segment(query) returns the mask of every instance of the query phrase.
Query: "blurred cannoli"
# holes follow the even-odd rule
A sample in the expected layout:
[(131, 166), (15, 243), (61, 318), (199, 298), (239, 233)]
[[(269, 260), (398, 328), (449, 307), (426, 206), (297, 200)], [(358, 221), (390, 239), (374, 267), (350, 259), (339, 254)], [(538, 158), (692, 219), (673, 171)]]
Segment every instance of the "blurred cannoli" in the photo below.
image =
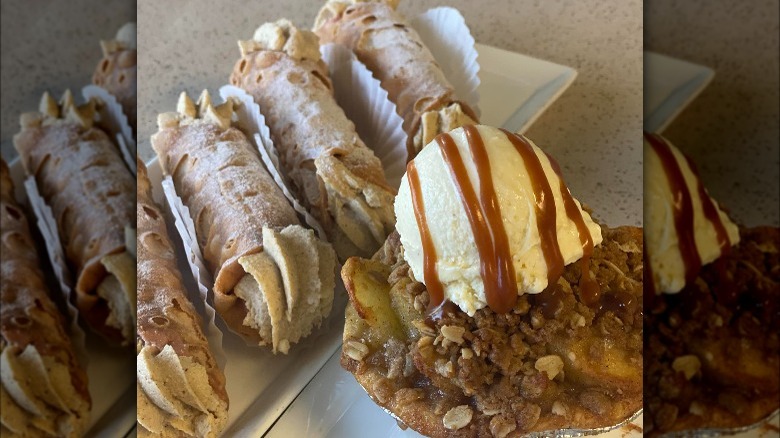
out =
[(40, 263), (24, 212), (16, 202), (13, 195), (13, 186), (6, 163), (0, 159), (0, 232), (2, 244), (2, 263), (0, 287), (0, 382), (0, 435), (12, 437), (44, 436), (81, 437), (86, 428), (92, 401), (87, 388), (87, 374), (78, 362), (61, 314), (49, 296)]
[(124, 25), (118, 32), (115, 39), (100, 41), (103, 56), (93, 75), (92, 83), (105, 89), (115, 97), (120, 104), (135, 134), (137, 123), (136, 103), (137, 99), (137, 78), (136, 74), (137, 60), (136, 33), (136, 24), (131, 22)]
[(127, 246), (125, 237), (128, 231), (136, 229), (133, 214), (135, 180), (123, 160), (117, 147), (102, 130), (94, 126), (94, 100), (77, 107), (68, 90), (59, 105), (47, 93), (43, 96), (39, 112), (22, 114), (21, 119), (21, 131), (14, 138), (14, 145), (20, 155), (26, 174), (35, 179), (39, 192), (52, 211), (67, 262), (75, 278), (76, 304), (80, 313), (92, 329), (111, 341), (127, 345), (131, 343), (135, 332), (136, 310), (136, 269), (134, 256)]

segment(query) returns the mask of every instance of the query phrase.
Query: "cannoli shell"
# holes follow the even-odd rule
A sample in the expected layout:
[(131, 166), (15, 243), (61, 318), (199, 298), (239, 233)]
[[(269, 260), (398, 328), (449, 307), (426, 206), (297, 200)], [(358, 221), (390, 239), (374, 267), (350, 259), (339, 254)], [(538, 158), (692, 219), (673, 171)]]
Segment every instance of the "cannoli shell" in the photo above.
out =
[(453, 87), (446, 78), (430, 51), (424, 44), (418, 34), (394, 8), (389, 2), (381, 1), (355, 2), (357, 3), (332, 1), (325, 5), (319, 16), (314, 30), (320, 38), (320, 44), (333, 43), (343, 44), (353, 50), (359, 60), (364, 63), (379, 81), (397, 107), (397, 111), (404, 118), (404, 129), (408, 134), (407, 146), (412, 154), (417, 153), (413, 149), (413, 138), (419, 128), (421, 115), (428, 111), (437, 111), (453, 103), (458, 103), (463, 111), (474, 120), (479, 120), (473, 110), (464, 102), (458, 101)]
[(215, 307), (231, 328), (249, 339), (259, 340), (258, 332), (242, 324), (247, 312), (243, 302), (232, 293), (233, 288), (245, 274), (238, 260), (242, 256), (260, 252), (263, 248), (262, 228), (266, 227), (279, 230), (289, 225), (300, 225), (297, 215), (265, 168), (251, 145), (241, 131), (232, 127), (223, 130), (214, 124), (198, 120), (191, 123), (165, 127), (152, 137), (152, 145), (157, 154), (164, 173), (172, 178), (177, 193), (189, 210), (201, 250), (209, 269), (214, 275)]
[(168, 235), (164, 215), (152, 198), (151, 186), (144, 164), (138, 160), (137, 218), (138, 294), (138, 337), (142, 346), (150, 345), (161, 351), (166, 345), (170, 345), (178, 356), (188, 356), (206, 368), (210, 385), (219, 398), (227, 402), (224, 374), (218, 367), (201, 327), (201, 320), (192, 304), (188, 299), (176, 261), (174, 246)]
[[(337, 206), (329, 205), (326, 184), (318, 173), (330, 170), (323, 164), (336, 160), (341, 164), (335, 168), (348, 174), (356, 191), (362, 186), (372, 185), (385, 193), (383, 206), (374, 206), (380, 210), (390, 208), (395, 191), (387, 184), (381, 162), (359, 137), (354, 126), (335, 100), (326, 65), (321, 59), (297, 58), (285, 51), (259, 50), (247, 53), (235, 64), (230, 83), (246, 90), (260, 106), (279, 155), (283, 172), (291, 181), (298, 196), (325, 229), (331, 242), (338, 239), (333, 210)], [(393, 226), (391, 217), (384, 225), (388, 233)], [(291, 38), (292, 43), (301, 42)]]

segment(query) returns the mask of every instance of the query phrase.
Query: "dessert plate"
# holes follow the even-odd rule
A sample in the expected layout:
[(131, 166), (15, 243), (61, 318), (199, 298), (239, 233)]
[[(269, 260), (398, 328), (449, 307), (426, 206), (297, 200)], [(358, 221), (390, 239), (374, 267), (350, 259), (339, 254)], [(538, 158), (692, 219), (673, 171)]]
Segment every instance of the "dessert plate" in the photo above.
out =
[(649, 132), (662, 133), (683, 109), (701, 93), (713, 79), (715, 72), (710, 68), (645, 50), (644, 55), (644, 130)]
[[(112, 437), (123, 436), (133, 428), (136, 420), (134, 379), (135, 367), (131, 348), (123, 349), (112, 347), (94, 334), (86, 330), (85, 346), (88, 363), (87, 372), (89, 390), (92, 400), (92, 409), (86, 437)], [(8, 164), (14, 184), (16, 199), (27, 208), (27, 198), (24, 189), (24, 174), (20, 160), (17, 158)], [(53, 277), (54, 273), (44, 271), (47, 277)], [(30, 224), (34, 227), (34, 219), (30, 219)], [(41, 253), (40, 257), (46, 257), (45, 253)]]
[[(325, 365), (278, 420), (265, 437), (281, 438), (293, 436), (348, 437), (365, 436), (365, 431), (371, 430), (371, 436), (396, 437), (421, 437), (411, 429), (402, 430), (393, 417), (372, 401), (352, 375), (340, 367), (340, 347), (330, 357)], [(572, 69), (488, 46), (476, 44), (479, 56), (481, 84), (479, 90), (483, 122), (521, 132), (525, 131), (552, 102), (560, 96), (576, 77), (576, 72)], [(605, 437), (641, 437), (642, 413), (627, 424), (602, 435)], [(580, 435), (585, 431), (570, 431), (571, 436)], [(587, 431), (592, 435), (599, 431)]]

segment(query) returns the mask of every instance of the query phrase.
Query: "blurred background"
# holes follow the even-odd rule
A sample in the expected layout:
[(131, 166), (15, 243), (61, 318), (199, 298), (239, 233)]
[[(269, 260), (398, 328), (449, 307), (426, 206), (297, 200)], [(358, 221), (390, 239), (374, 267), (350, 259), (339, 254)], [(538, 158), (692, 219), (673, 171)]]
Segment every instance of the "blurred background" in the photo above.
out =
[(100, 1), (90, 0), (77, 0), (65, 2), (48, 0), (32, 3), (24, 1), (4, 1), (0, 6), (1, 24), (0, 28), (1, 38), (0, 52), (2, 68), (0, 91), (1, 106), (0, 117), (0, 136), (3, 156), (8, 162), (17, 155), (12, 143), (13, 135), (19, 131), (19, 116), (22, 112), (36, 111), (43, 91), (49, 91), (57, 100), (66, 89), (70, 88), (77, 100), (81, 101), (80, 89), (92, 83), (92, 75), (102, 56), (100, 40), (112, 39), (120, 27), (127, 22), (135, 20), (136, 6), (135, 1), (115, 0)]
[(746, 2), (695, 0), (647, 0), (645, 4), (645, 49), (706, 66), (714, 70), (715, 76), (711, 83), (679, 116), (664, 133), (669, 140), (692, 158), (698, 166), (704, 184), (716, 200), (727, 209), (734, 220), (746, 226), (780, 225), (780, 35), (780, 3), (775, 0), (759, 0)]
[[(526, 134), (558, 160), (573, 194), (593, 209), (597, 218), (611, 225), (640, 225), (642, 218), (641, 177), (642, 79), (642, 0), (604, 2), (597, 0), (573, 2), (563, 0), (537, 1), (496, 0), (485, 2), (462, 0), (404, 0), (397, 9), (410, 18), (434, 6), (449, 6), (458, 8), (477, 42), (575, 68), (579, 74), (571, 87), (537, 120)], [(172, 0), (164, 2), (139, 2), (138, 14), (139, 54), (138, 131), (139, 156), (146, 162), (153, 157), (148, 138), (156, 131), (156, 114), (174, 109), (179, 92), (184, 91), (195, 97), (206, 87), (215, 95), (220, 86), (225, 85), (239, 54), (236, 40), (249, 38), (261, 23), (286, 17), (299, 27), (311, 27), (318, 11), (325, 1), (295, 0), (280, 2), (227, 0), (218, 2), (199, 0)]]

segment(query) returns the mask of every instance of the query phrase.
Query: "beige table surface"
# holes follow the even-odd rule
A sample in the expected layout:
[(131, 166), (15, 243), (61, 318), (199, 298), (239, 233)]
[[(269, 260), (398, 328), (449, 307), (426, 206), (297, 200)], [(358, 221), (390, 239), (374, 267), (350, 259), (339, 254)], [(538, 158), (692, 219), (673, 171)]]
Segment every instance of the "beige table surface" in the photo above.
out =
[(780, 57), (780, 4), (775, 0), (760, 0), (745, 2), (722, 0), (655, 0), (647, 2), (645, 44), (649, 50), (708, 66), (715, 70), (715, 78), (706, 90), (670, 125), (665, 134), (697, 163), (703, 180), (713, 197), (730, 210), (731, 216), (739, 222), (751, 226), (763, 224), (780, 226)]
[(34, 2), (23, 0), (2, 1), (0, 8), (2, 41), (0, 47), (2, 69), (0, 92), (1, 105), (0, 118), (0, 137), (3, 158), (10, 160), (17, 155), (12, 143), (13, 135), (19, 131), (19, 115), (24, 112), (36, 111), (43, 91), (50, 91), (57, 100), (64, 90), (70, 88), (77, 98), (81, 98), (80, 91), (83, 86), (91, 84), (93, 72), (102, 55), (99, 40), (113, 38), (120, 27), (127, 22), (136, 20), (136, 6), (134, 1), (120, 0), (70, 0), (65, 2), (54, 0), (38, 0)]
[[(528, 135), (560, 161), (572, 192), (596, 211), (596, 215), (613, 225), (641, 223), (642, 29), (642, 2), (637, 0), (529, 1), (402, 0), (399, 9), (409, 17), (434, 6), (449, 5), (461, 10), (478, 42), (567, 65), (578, 70), (579, 76), (572, 86), (531, 128)], [(294, 0), (282, 2), (225, 0), (219, 2), (200, 0), (169, 0), (164, 2), (140, 1), (138, 10), (139, 80), (139, 155), (146, 161), (153, 156), (148, 139), (156, 130), (156, 113), (174, 110), (178, 93), (184, 90), (196, 96), (204, 87), (215, 93), (226, 82), (239, 53), (236, 40), (249, 38), (259, 24), (286, 16), (299, 26), (311, 26), (322, 1)]]

